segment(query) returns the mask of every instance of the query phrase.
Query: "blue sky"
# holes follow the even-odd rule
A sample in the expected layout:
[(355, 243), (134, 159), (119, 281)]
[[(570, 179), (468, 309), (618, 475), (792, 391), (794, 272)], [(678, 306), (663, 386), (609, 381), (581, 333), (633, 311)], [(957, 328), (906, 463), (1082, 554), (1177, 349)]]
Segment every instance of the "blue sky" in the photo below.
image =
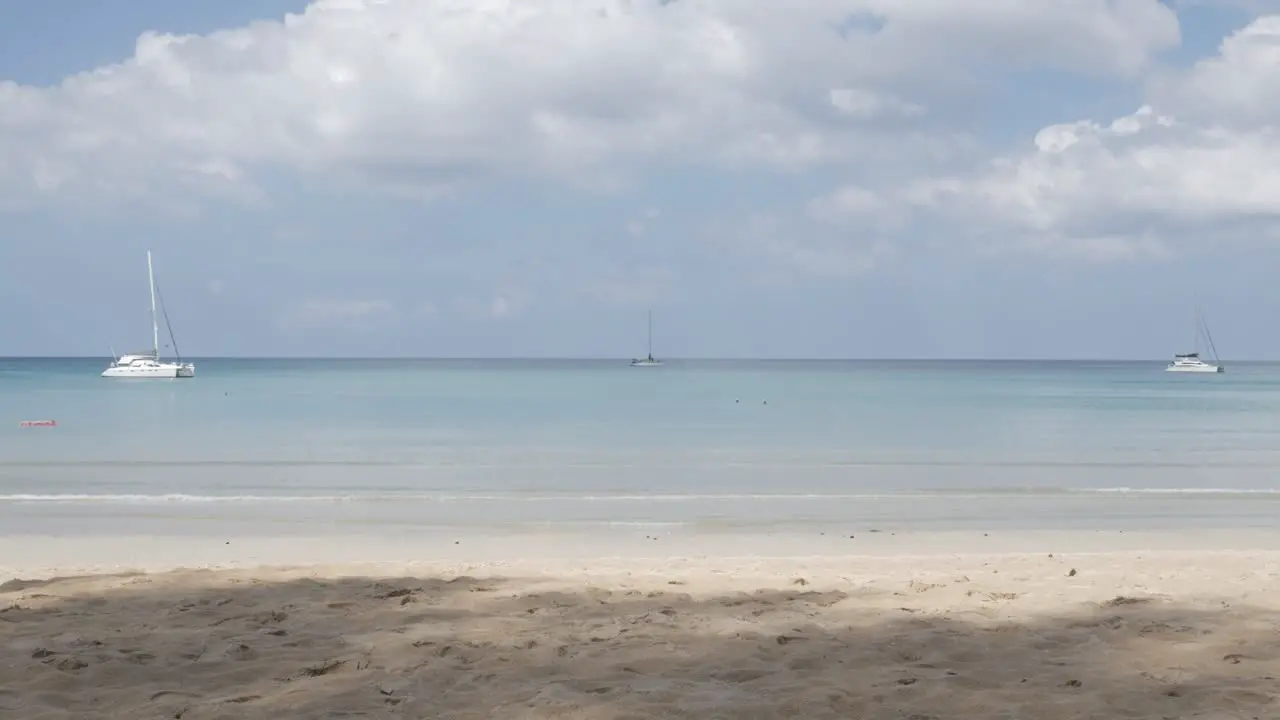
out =
[(1164, 358), (1189, 346), (1194, 305), (1202, 303), (1224, 359), (1280, 358), (1277, 213), (1280, 209), (1280, 2), (810, 0), (800, 5), (750, 0), (547, 0), (543, 3), (381, 0), (170, 2), (166, 0), (0, 1), (0, 355), (86, 355), (149, 345), (145, 252), (150, 247), (181, 348), (187, 355), (627, 357), (644, 353), (646, 309), (655, 312), (655, 354), (666, 357), (965, 357)]

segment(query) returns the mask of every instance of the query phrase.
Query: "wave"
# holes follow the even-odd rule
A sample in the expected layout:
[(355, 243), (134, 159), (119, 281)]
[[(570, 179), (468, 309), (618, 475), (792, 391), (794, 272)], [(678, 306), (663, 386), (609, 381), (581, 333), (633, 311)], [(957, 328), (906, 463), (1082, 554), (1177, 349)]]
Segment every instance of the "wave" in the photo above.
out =
[(988, 488), (954, 488), (852, 493), (828, 492), (792, 493), (650, 493), (632, 492), (579, 494), (526, 492), (470, 493), (431, 492), (322, 494), (261, 494), (209, 495), (178, 493), (149, 494), (135, 493), (22, 493), (0, 494), (0, 503), (157, 504), (269, 504), (273, 503), (358, 504), (409, 502), (438, 503), (645, 503), (886, 501), (910, 499), (936, 499), (943, 500), (1023, 497), (1034, 498), (1074, 496), (1181, 496), (1223, 499), (1239, 498), (1280, 499), (1280, 488), (1162, 488), (1118, 487), (1075, 488), (1057, 487), (992, 487)]
[(929, 489), (928, 494), (940, 497), (985, 497), (1050, 496), (1057, 497), (1070, 496), (1105, 495), (1122, 496), (1126, 495), (1157, 496), (1162, 495), (1169, 496), (1264, 497), (1273, 496), (1280, 499), (1280, 488), (1233, 488), (1211, 487), (1081, 487), (1028, 486), (1022, 487), (954, 488)]
[(1271, 495), (1280, 496), (1280, 488), (1147, 488), (1114, 487), (1110, 488), (1088, 488), (1067, 490), (1063, 492), (1072, 493), (1097, 494), (1163, 494), (1176, 495), (1181, 494), (1204, 495)]
[(825, 469), (890, 468), (1052, 469), (1131, 469), (1280, 468), (1280, 455), (1266, 450), (1264, 459), (1205, 457), (1200, 459), (1172, 460), (1154, 458), (1097, 460), (1019, 459), (918, 459), (908, 458), (864, 459), (768, 457), (757, 458), (728, 456), (709, 460), (702, 453), (663, 462), (648, 456), (633, 458), (568, 459), (546, 452), (514, 456), (510, 461), (498, 462), (467, 457), (400, 460), (364, 459), (292, 459), (84, 460), (35, 461), (19, 460), (0, 461), (0, 469), (162, 469), (169, 470), (203, 468), (380, 468), (410, 470), (563, 470), (586, 469), (614, 470), (625, 469), (663, 470), (670, 469), (701, 470), (778, 470), (787, 471)]
[(784, 500), (880, 499), (903, 496), (895, 493), (867, 494), (644, 494), (530, 494), (515, 492), (486, 494), (410, 493), (375, 493), (332, 495), (201, 495), (174, 493), (162, 494), (93, 494), (85, 493), (39, 494), (30, 493), (0, 494), (0, 502), (101, 503), (304, 503), (366, 503), (414, 501), (447, 503), (456, 502), (680, 502), (715, 500), (777, 501)]

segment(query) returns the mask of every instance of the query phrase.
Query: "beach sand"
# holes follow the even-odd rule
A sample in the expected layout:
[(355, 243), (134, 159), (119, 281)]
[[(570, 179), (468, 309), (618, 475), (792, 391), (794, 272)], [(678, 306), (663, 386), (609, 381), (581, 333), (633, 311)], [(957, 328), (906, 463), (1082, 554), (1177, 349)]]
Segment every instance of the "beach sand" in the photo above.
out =
[[(865, 552), (831, 547), (803, 556), (688, 556), (676, 543), (608, 558), (458, 559), (357, 563), (349, 542), (341, 563), (273, 567), (213, 558), (200, 570), (146, 566), (147, 540), (110, 551), (82, 540), (82, 550), (129, 558), (140, 571), (100, 564), (94, 574), (48, 580), (26, 574), (0, 585), (0, 717), (21, 720), (51, 718), (487, 718), (640, 719), (841, 718), (1270, 718), (1280, 716), (1280, 553), (1273, 549), (1124, 549), (1083, 552), (1058, 537), (1052, 553), (1010, 539), (995, 552), (976, 538), (951, 552), (912, 553), (907, 538)], [(75, 566), (26, 538), (0, 541), (8, 575)], [(164, 553), (181, 555), (180, 540), (165, 540)]]

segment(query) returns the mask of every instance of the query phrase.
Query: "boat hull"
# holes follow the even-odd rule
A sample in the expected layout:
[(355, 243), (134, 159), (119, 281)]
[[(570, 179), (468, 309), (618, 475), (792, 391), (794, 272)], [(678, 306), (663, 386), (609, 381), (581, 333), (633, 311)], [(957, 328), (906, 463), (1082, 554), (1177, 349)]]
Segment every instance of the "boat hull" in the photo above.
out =
[(631, 367), (652, 367), (661, 366), (663, 363), (659, 361), (632, 361), (630, 364)]
[(1224, 372), (1224, 368), (1220, 366), (1204, 365), (1206, 366), (1176, 366), (1172, 365), (1166, 367), (1166, 372), (1204, 374), (1216, 374)]
[(193, 378), (195, 374), (194, 365), (158, 365), (154, 366), (133, 367), (129, 366), (110, 367), (103, 371), (100, 377), (109, 378), (159, 379)]

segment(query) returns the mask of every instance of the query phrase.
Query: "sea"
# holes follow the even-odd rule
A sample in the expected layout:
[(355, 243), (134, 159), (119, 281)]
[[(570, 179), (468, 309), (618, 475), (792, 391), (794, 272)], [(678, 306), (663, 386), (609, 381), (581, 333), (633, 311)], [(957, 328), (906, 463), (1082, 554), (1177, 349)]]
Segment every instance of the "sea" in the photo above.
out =
[[(102, 359), (0, 359), (0, 529), (9, 534), (320, 535), (328, 533), (503, 532), (741, 533), (754, 532), (848, 533), (878, 531), (1273, 528), (1280, 505), (1280, 364), (1232, 363), (1222, 375), (1165, 374), (1163, 362), (670, 360), (660, 367), (631, 368), (625, 360), (390, 360), (196, 359), (197, 377), (186, 381), (101, 379)], [(31, 420), (56, 420), (56, 426), (20, 426)]]

